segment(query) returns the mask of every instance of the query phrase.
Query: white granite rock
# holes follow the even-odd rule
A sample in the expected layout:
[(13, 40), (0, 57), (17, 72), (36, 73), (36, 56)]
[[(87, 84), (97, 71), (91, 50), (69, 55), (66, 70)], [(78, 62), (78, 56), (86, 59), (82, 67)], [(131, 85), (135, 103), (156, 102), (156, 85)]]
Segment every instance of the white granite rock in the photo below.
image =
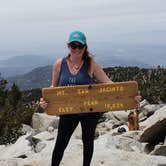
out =
[(139, 126), (143, 128), (144, 128), (143, 132), (140, 138), (140, 141), (145, 142), (155, 143), (160, 140), (161, 137), (165, 137), (163, 139), (165, 138), (166, 128), (166, 105), (164, 106), (158, 110), (151, 116), (146, 120), (143, 122), (139, 123)]
[[(106, 129), (112, 127), (113, 121), (117, 120), (111, 118), (99, 125), (97, 129), (99, 133), (102, 131), (106, 132), (104, 134), (99, 136), (95, 141), (94, 152), (92, 161), (91, 166), (112, 166), (110, 165), (119, 166), (166, 166), (166, 157), (162, 156), (148, 155), (144, 153), (144, 147), (145, 143), (138, 142), (140, 135), (145, 131), (128, 131), (127, 126), (119, 126), (125, 128), (127, 132), (121, 133), (118, 135), (113, 136), (112, 133), (118, 133), (118, 128), (108, 130)], [(45, 116), (41, 115), (40, 120), (46, 121), (35, 124), (38, 131), (44, 131), (32, 136), (36, 139), (40, 141), (35, 144), (34, 148), (26, 138), (29, 136), (28, 134), (20, 137), (15, 144), (6, 146), (2, 145), (0, 147), (0, 166), (22, 166), (26, 165), (35, 166), (51, 166), (51, 158), (53, 149), (55, 145), (57, 130), (52, 129), (52, 127), (48, 133), (48, 128), (53, 125), (52, 121), (54, 118), (50, 120), (45, 120)], [(65, 151), (61, 164), (61, 166), (78, 166), (82, 164), (83, 147), (81, 137), (81, 131), (80, 124), (73, 134)], [(161, 121), (165, 115), (165, 112), (161, 112), (166, 108), (161, 108), (155, 112), (155, 114), (148, 118), (142, 125), (147, 128), (156, 123), (156, 119)], [(17, 158), (20, 156), (26, 156), (26, 158)], [(106, 130), (102, 130), (104, 127)], [(30, 131), (26, 133), (31, 133)]]
[(27, 155), (33, 153), (33, 150), (31, 146), (30, 145), (29, 141), (25, 139), (30, 135), (28, 133), (27, 135), (21, 136), (14, 144), (6, 146), (5, 150), (4, 148), (3, 150), (3, 154), (1, 151), (0, 154), (0, 159), (5, 159), (17, 157), (23, 155)]
[(51, 132), (45, 131), (43, 132), (42, 132), (33, 136), (33, 138), (43, 141), (46, 140), (53, 140), (54, 139), (54, 135), (52, 134), (49, 133)]
[(51, 116), (46, 114), (47, 113), (34, 113), (32, 119), (32, 125), (33, 129), (34, 129), (41, 132), (42, 131), (47, 131), (50, 126), (51, 126), (55, 129), (59, 128), (58, 127), (59, 121), (59, 117), (55, 116)]

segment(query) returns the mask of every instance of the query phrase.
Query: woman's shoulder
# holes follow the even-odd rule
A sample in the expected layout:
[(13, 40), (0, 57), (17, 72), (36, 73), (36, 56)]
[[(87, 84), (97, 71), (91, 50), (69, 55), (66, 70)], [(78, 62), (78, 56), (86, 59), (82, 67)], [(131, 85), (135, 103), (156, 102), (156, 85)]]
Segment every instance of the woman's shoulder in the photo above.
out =
[(93, 57), (91, 59), (91, 66), (94, 67), (98, 66), (99, 65)]
[(53, 67), (54, 69), (59, 71), (63, 60), (65, 58), (60, 58), (56, 60), (55, 61), (53, 65)]
[(60, 58), (56, 60), (55, 59), (54, 66), (61, 66), (61, 64), (64, 58)]
[(92, 58), (91, 63), (91, 73), (93, 73), (93, 74), (97, 71), (102, 69), (103, 68), (99, 65), (101, 64), (98, 64), (94, 58)]

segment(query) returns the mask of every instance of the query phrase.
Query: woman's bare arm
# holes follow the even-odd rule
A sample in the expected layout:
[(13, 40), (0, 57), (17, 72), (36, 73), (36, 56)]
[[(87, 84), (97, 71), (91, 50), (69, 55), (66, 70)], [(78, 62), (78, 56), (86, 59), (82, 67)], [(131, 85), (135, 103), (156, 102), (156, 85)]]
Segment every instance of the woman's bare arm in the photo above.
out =
[(59, 76), (60, 69), (62, 61), (62, 59), (58, 59), (54, 64), (53, 66), (52, 73), (52, 82), (51, 87), (55, 87), (58, 86)]
[[(54, 64), (53, 66), (52, 73), (52, 83), (50, 87), (54, 87), (58, 86), (59, 76), (60, 69), (61, 65), (62, 59), (58, 59)], [(46, 108), (48, 104), (47, 101), (46, 102), (44, 98), (40, 98), (39, 105), (41, 107), (44, 109)]]
[(113, 83), (113, 81), (109, 79), (109, 78), (99, 64), (98, 64), (93, 60), (95, 59), (92, 59), (91, 64), (91, 73), (99, 82), (104, 83), (109, 83), (107, 82), (111, 83), (109, 82)]

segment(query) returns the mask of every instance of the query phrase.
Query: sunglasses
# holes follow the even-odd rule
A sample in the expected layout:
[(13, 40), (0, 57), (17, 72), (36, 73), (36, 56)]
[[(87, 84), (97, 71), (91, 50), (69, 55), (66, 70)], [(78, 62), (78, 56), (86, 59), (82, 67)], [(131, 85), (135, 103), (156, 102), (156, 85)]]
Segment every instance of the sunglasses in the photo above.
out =
[(85, 45), (76, 43), (70, 43), (69, 46), (73, 49), (79, 48), (77, 49), (83, 49)]

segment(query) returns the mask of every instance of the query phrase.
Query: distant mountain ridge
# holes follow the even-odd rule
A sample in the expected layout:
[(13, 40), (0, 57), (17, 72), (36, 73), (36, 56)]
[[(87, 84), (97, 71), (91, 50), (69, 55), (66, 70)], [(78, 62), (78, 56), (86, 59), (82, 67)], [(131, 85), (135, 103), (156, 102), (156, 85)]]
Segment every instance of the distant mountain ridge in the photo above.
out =
[[(6, 60), (1, 60), (0, 63), (0, 73), (1, 73), (3, 77), (8, 78), (6, 77), (11, 77), (25, 74), (32, 71), (33, 69), (44, 66), (53, 65), (53, 64), (56, 59), (56, 58), (51, 57), (47, 56), (27, 55), (24, 55), (26, 56), (17, 56), (10, 58)], [(122, 58), (121, 56), (111, 55), (110, 60), (111, 61), (109, 61), (107, 56), (102, 56), (102, 53), (101, 56), (95, 58), (103, 67), (116, 66), (133, 66), (146, 67), (148, 68), (153, 67), (137, 59), (128, 59), (124, 57)], [(106, 53), (105, 55), (107, 55)]]
[[(131, 44), (120, 42), (116, 43), (112, 42), (95, 42), (91, 47), (90, 54), (91, 52), (94, 56), (97, 62), (103, 67), (121, 66), (125, 67), (130, 66), (137, 66), (141, 68), (154, 68), (160, 65), (164, 67), (166, 67), (166, 55), (165, 57), (166, 49), (166, 45), (164, 42), (163, 44), (159, 43), (151, 44), (153, 43), (141, 43), (135, 44), (129, 43)], [(9, 58), (5, 60), (0, 60), (0, 72), (4, 78), (13, 76), (25, 74), (38, 67), (50, 65), (53, 65), (54, 61), (59, 57), (58, 55), (66, 56), (68, 52), (57, 52), (62, 49), (59, 48), (59, 50), (56, 50), (56, 53), (54, 57), (49, 55), (45, 55), (41, 54), (37, 55), (30, 54), (30, 55), (15, 56), (11, 58)]]
[(31, 71), (33, 69), (41, 66), (52, 65), (54, 63), (55, 59), (51, 57), (44, 56), (32, 55), (26, 55), (22, 56), (15, 56), (6, 60), (1, 60), (0, 63), (0, 74), (1, 72), (2, 76), (7, 77), (19, 75), (21, 75)]
[(32, 71), (25, 74), (13, 77), (10, 77), (6, 80), (8, 80), (8, 85), (9, 87), (13, 84), (11, 83), (16, 83), (19, 87), (21, 90), (30, 89), (34, 89), (39, 88), (46, 87), (50, 86), (52, 77), (52, 67), (50, 64), (49, 66), (39, 67), (32, 70)]
[[(8, 83), (8, 87), (9, 87), (13, 84), (11, 83), (16, 83), (19, 87), (21, 90), (32, 89), (47, 87), (51, 85), (52, 75), (52, 65), (47, 65), (49, 66), (39, 67), (32, 70), (32, 71), (22, 75), (13, 77), (10, 77), (7, 79)], [(114, 79), (114, 81), (118, 81), (131, 80), (137, 75), (141, 75), (145, 72), (146, 73), (150, 72), (148, 73), (156, 72), (157, 74), (157, 69), (145, 69), (143, 68), (141, 69), (137, 67), (111, 67), (107, 68), (104, 68), (104, 70), (111, 79)], [(120, 75), (122, 79), (116, 79), (116, 77), (119, 77)], [(166, 69), (161, 70), (165, 72), (166, 70)]]

